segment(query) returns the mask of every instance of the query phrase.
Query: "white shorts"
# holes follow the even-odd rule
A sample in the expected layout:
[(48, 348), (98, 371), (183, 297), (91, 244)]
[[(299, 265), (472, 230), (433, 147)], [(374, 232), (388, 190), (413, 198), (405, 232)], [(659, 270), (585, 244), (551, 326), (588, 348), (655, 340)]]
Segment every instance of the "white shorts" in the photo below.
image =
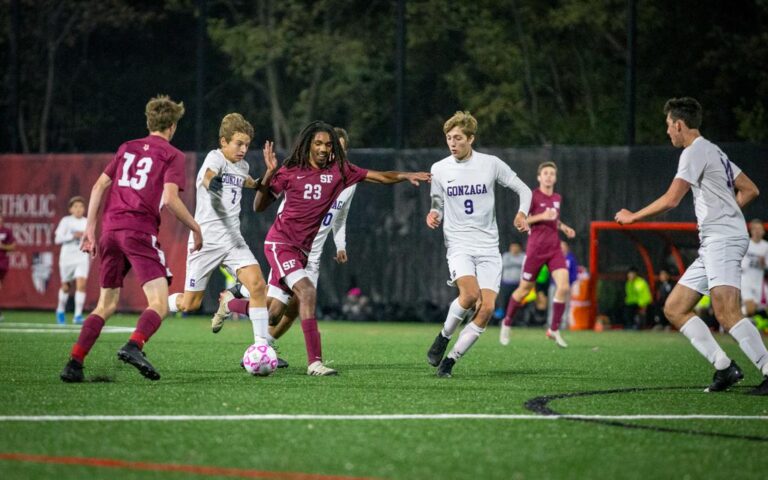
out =
[(187, 261), (186, 275), (184, 287), (185, 291), (204, 291), (211, 275), (221, 264), (235, 277), (239, 269), (253, 265), (259, 265), (249, 247), (244, 244), (230, 246), (229, 248), (218, 245), (204, 245), (202, 250), (188, 254)]
[(59, 267), (61, 280), (64, 283), (72, 281), (77, 278), (87, 278), (89, 273), (90, 261), (89, 257), (75, 262), (69, 262), (64, 264), (60, 263)]
[(720, 239), (715, 240), (705, 239), (698, 251), (699, 256), (688, 268), (680, 279), (679, 283), (704, 295), (708, 295), (710, 289), (719, 286), (730, 286), (741, 289), (741, 261), (746, 252), (749, 240), (745, 235), (743, 238)]
[(742, 301), (752, 301), (759, 304), (763, 301), (763, 293), (766, 285), (761, 272), (761, 275), (742, 275), (741, 286), (741, 295)]
[(488, 255), (473, 255), (461, 253), (456, 253), (447, 256), (448, 265), (450, 274), (451, 282), (455, 282), (459, 278), (465, 276), (471, 276), (476, 277), (480, 288), (499, 292), (502, 270), (502, 263), (500, 253)]

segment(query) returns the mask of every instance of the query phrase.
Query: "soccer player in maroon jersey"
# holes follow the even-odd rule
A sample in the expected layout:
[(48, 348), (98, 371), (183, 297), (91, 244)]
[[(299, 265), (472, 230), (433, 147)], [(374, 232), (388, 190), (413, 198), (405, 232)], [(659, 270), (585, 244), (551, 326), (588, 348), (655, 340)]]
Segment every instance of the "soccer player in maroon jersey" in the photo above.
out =
[[(265, 254), (271, 268), (268, 283), (285, 294), (280, 298), (267, 297), (271, 324), (276, 324), (282, 316), (291, 296), (295, 294), (299, 301), (299, 311), (308, 359), (308, 375), (315, 376), (336, 375), (337, 371), (323, 365), (320, 334), (315, 316), (316, 302), (316, 290), (305, 270), (309, 253), (323, 218), (341, 191), (350, 186), (363, 181), (385, 184), (391, 184), (408, 181), (417, 187), (421, 181), (430, 181), (430, 174), (426, 172), (382, 172), (364, 169), (347, 162), (346, 154), (333, 127), (325, 122), (314, 121), (304, 128), (291, 154), (278, 169), (272, 141), (265, 142), (264, 157), (267, 170), (257, 191), (254, 206), (255, 211), (262, 211), (283, 193), (286, 199), (284, 209), (277, 217), (265, 239)], [(226, 310), (241, 313), (245, 300), (235, 299), (228, 302)]]
[[(78, 339), (71, 350), (71, 357), (59, 377), (66, 382), (80, 382), (84, 381), (83, 366), (84, 359), (96, 341), (106, 321), (116, 310), (124, 277), (132, 267), (147, 297), (148, 308), (143, 311), (129, 340), (117, 353), (119, 360), (134, 366), (145, 378), (158, 381), (160, 375), (146, 358), (142, 350), (144, 345), (157, 330), (168, 311), (168, 289), (171, 273), (165, 263), (165, 257), (157, 241), (160, 219), (160, 209), (166, 207), (186, 226), (193, 232), (193, 251), (201, 250), (202, 246), (201, 229), (178, 196), (178, 192), (184, 188), (186, 179), (184, 154), (169, 143), (177, 128), (177, 123), (184, 113), (183, 103), (176, 103), (166, 96), (158, 96), (148, 101), (145, 111), (149, 136), (123, 143), (112, 160), (93, 186), (88, 207), (87, 223), (81, 249), (95, 256), (97, 252), (97, 222), (102, 217), (101, 235), (98, 241), (98, 252), (100, 256), (100, 295), (96, 309), (85, 320)], [(104, 206), (102, 216), (98, 215), (103, 202)]]
[[(10, 262), (7, 252), (14, 250), (16, 245), (12, 231), (8, 228), (4, 226), (4, 219), (0, 214), (0, 291), (2, 288), (2, 282), (8, 271)], [(2, 312), (0, 312), (0, 321), (3, 320)]]
[(570, 290), (569, 276), (566, 259), (561, 249), (558, 231), (563, 232), (567, 238), (574, 238), (575, 233), (572, 228), (560, 221), (561, 196), (553, 191), (557, 178), (557, 166), (552, 162), (545, 162), (539, 165), (537, 178), (540, 187), (534, 190), (528, 220), (531, 229), (526, 251), (526, 257), (523, 267), (521, 282), (510, 298), (500, 332), (500, 343), (508, 346), (512, 320), (522, 301), (535, 285), (536, 276), (543, 265), (547, 265), (555, 282), (556, 288), (553, 304), (552, 325), (546, 332), (547, 337), (555, 341), (558, 346), (565, 348), (567, 344), (562, 337), (559, 329), (564, 313), (566, 300)]

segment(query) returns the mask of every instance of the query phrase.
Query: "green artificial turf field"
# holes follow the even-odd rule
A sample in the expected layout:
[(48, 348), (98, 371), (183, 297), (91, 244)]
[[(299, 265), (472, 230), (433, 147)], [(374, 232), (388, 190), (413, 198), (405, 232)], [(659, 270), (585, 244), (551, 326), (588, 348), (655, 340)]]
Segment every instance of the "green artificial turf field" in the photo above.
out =
[[(768, 398), (743, 394), (762, 379), (729, 335), (716, 337), (747, 374), (743, 383), (728, 393), (703, 394), (713, 371), (681, 334), (662, 332), (565, 332), (570, 348), (561, 351), (537, 329), (514, 329), (510, 347), (498, 344), (498, 327), (491, 327), (454, 369), (453, 379), (438, 379), (424, 357), (440, 325), (372, 323), (321, 322), (325, 358), (341, 372), (339, 377), (307, 377), (302, 333), (297, 324), (280, 342), (280, 354), (292, 365), (267, 378), (250, 377), (237, 365), (252, 336), (249, 322), (228, 322), (220, 334), (210, 334), (208, 317), (169, 318), (144, 350), (163, 378), (152, 383), (114, 357), (130, 333), (103, 333), (85, 364), (87, 383), (66, 385), (57, 378), (78, 333), (53, 326), (53, 313), (6, 312), (0, 331), (0, 478), (256, 478), (323, 479), (377, 478), (396, 479), (651, 478), (764, 478), (768, 469)], [(107, 326), (133, 327), (136, 316), (119, 314)], [(547, 416), (543, 413), (590, 416), (582, 419)], [(717, 415), (761, 418), (710, 418)], [(641, 414), (641, 419), (615, 417)], [(43, 323), (39, 329), (21, 324)], [(668, 415), (672, 418), (647, 418), (653, 415)]]

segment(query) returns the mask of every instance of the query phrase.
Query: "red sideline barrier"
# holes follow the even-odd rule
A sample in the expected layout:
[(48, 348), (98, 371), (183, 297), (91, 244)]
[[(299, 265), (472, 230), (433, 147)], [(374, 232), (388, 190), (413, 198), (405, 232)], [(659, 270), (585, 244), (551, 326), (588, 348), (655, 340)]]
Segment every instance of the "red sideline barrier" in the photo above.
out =
[[(54, 244), (54, 233), (60, 219), (68, 214), (67, 203), (72, 196), (81, 195), (88, 200), (92, 186), (112, 158), (112, 154), (58, 154), (54, 155), (0, 155), (0, 209), (5, 225), (13, 230), (17, 247), (10, 255), (10, 268), (0, 291), (0, 309), (17, 308), (55, 310), (60, 280), (58, 264), (60, 247)], [(188, 230), (167, 211), (162, 214), (159, 240), (169, 266), (174, 275), (174, 282), (183, 283), (184, 279)], [(140, 311), (147, 307), (145, 297), (133, 274), (129, 273), (122, 290), (119, 311)], [(187, 186), (181, 197), (190, 210), (194, 211), (194, 182), (196, 171), (196, 153), (187, 152)], [(87, 288), (86, 311), (94, 308), (98, 299), (99, 257), (92, 262)]]

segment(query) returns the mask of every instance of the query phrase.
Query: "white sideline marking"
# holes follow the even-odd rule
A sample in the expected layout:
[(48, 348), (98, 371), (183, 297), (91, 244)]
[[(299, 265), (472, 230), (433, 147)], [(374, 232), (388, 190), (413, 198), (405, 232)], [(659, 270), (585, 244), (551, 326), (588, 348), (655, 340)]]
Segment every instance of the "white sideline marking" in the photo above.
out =
[[(62, 325), (58, 324), (24, 323), (2, 322), (0, 325), (0, 332), (23, 333), (52, 333), (56, 334), (67, 333), (78, 333), (83, 325), (69, 324)], [(104, 326), (101, 333), (131, 333), (134, 329), (130, 327), (108, 326)]]
[(0, 416), (0, 422), (110, 422), (133, 421), (171, 422), (182, 421), (269, 421), (280, 420), (284, 421), (299, 420), (344, 421), (441, 420), (465, 419), (470, 420), (542, 420), (546, 421), (570, 419), (597, 420), (759, 420), (768, 421), (768, 416), (760, 415), (705, 415), (701, 414), (681, 415), (543, 415), (521, 414), (394, 414), (372, 415), (326, 415), (304, 414), (254, 414), (250, 415), (39, 415), (12, 415)]

